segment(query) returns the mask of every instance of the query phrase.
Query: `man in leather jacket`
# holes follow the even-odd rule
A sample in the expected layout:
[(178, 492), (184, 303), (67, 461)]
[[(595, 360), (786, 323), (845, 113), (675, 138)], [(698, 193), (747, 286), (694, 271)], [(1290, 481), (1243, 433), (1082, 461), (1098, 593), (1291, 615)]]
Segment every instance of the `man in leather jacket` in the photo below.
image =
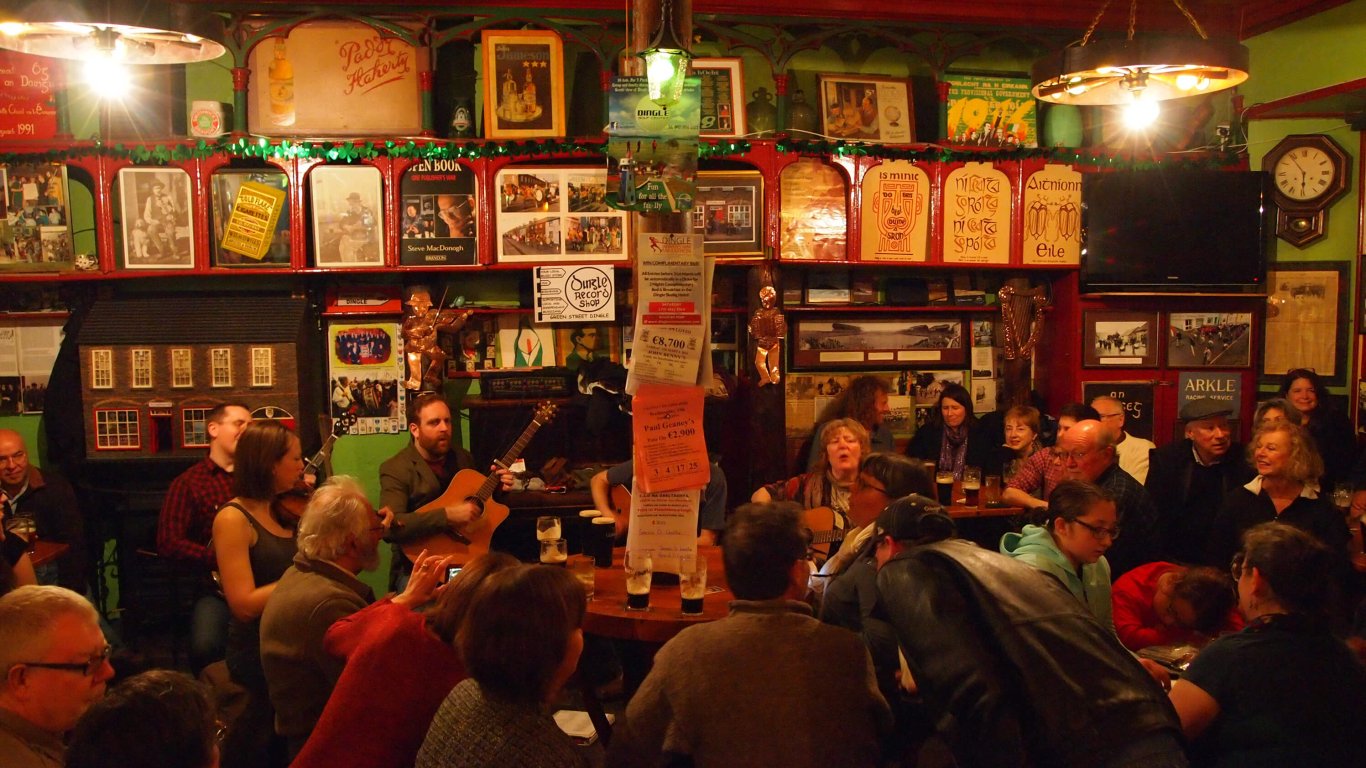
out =
[(1160, 686), (1057, 580), (1026, 565), (954, 537), (953, 523), (938, 504), (926, 497), (910, 496), (890, 503), (877, 522), (878, 589), (883, 608), (897, 635), (911, 675), (961, 766), (1186, 766), (1177, 717)]

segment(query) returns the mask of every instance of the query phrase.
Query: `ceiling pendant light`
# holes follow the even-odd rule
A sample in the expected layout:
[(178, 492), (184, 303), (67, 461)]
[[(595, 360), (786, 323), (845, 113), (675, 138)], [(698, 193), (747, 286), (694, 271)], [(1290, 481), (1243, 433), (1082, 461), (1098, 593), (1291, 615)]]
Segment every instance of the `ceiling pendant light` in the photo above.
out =
[(217, 39), (223, 35), (221, 20), (204, 9), (184, 3), (143, 0), (29, 0), (14, 10), (0, 10), (0, 47), (36, 55), (93, 62), (133, 65), (154, 64), (182, 64), (216, 59), (227, 51)]
[(638, 54), (644, 60), (649, 98), (662, 107), (667, 107), (677, 102), (682, 96), (689, 63), (692, 57), (686, 45), (679, 40), (673, 21), (672, 0), (664, 0), (661, 10), (659, 27), (650, 45)]
[(1154, 102), (1212, 92), (1236, 86), (1248, 78), (1249, 55), (1247, 48), (1235, 41), (1211, 40), (1180, 0), (1172, 0), (1200, 37), (1174, 36), (1135, 38), (1136, 9), (1138, 0), (1131, 0), (1127, 38), (1121, 41), (1092, 41), (1092, 36), (1111, 1), (1106, 0), (1080, 42), (1036, 61), (1032, 70), (1033, 93), (1036, 98), (1051, 103), (1081, 105), (1126, 105), (1134, 102), (1138, 93), (1147, 101)]

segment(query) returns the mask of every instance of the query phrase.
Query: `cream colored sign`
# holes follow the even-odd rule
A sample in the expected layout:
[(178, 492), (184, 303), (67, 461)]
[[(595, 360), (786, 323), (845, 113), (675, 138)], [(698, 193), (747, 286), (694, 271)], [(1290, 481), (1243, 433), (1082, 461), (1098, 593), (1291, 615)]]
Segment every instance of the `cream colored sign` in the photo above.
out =
[(1011, 239), (1011, 187), (1008, 177), (989, 163), (968, 163), (948, 174), (943, 184), (944, 208), (943, 262), (948, 263), (985, 264), (1008, 264)]
[(931, 189), (929, 176), (924, 170), (907, 161), (888, 161), (870, 169), (863, 179), (861, 201), (861, 261), (892, 261), (925, 262), (927, 258)]
[(1081, 174), (1066, 165), (1048, 164), (1041, 170), (1029, 176), (1025, 182), (1022, 203), (1024, 213), (1023, 236), (1023, 261), (1024, 265), (1078, 266), (1080, 256)]

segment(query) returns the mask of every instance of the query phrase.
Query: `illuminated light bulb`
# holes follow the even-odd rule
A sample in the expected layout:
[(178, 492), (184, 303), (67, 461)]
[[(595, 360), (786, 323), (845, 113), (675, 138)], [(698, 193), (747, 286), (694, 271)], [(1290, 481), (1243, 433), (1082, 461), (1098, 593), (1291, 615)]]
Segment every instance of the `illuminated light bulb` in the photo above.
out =
[(1177, 88), (1183, 91), (1189, 91), (1197, 88), (1200, 78), (1192, 74), (1181, 74), (1176, 77), (1175, 84)]
[(123, 65), (108, 57), (97, 57), (86, 62), (84, 69), (84, 78), (87, 85), (101, 100), (120, 100), (127, 96), (131, 87), (131, 76)]
[(1196, 85), (1196, 90), (1203, 91), (1207, 90), (1210, 84), (1210, 78), (1202, 76), (1198, 78)]
[(643, 54), (646, 64), (646, 73), (649, 96), (659, 106), (666, 107), (676, 103), (682, 95), (689, 56), (685, 52), (665, 49), (648, 51)]
[(1079, 96), (1085, 93), (1089, 90), (1087, 85), (1080, 83), (1078, 78), (1070, 82), (1066, 90), (1069, 95), (1075, 96)]
[(1160, 108), (1157, 102), (1143, 97), (1140, 93), (1129, 105), (1124, 108), (1124, 120), (1127, 127), (1131, 130), (1143, 130), (1151, 126), (1159, 116)]
[(12, 37), (19, 36), (25, 32), (27, 25), (20, 22), (4, 22), (0, 24), (0, 34)]

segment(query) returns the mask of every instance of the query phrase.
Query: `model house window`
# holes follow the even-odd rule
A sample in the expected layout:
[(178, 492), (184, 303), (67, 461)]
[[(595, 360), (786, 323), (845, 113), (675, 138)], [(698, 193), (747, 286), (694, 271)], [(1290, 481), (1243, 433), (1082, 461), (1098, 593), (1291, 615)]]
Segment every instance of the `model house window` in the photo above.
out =
[(208, 414), (211, 409), (207, 408), (184, 408), (182, 412), (182, 446), (187, 448), (198, 447), (207, 447), (210, 442), (206, 427)]
[(131, 387), (145, 389), (153, 387), (152, 364), (152, 349), (131, 349)]
[(232, 383), (231, 361), (230, 348), (211, 348), (209, 352), (211, 373), (211, 387), (230, 387)]
[(252, 387), (266, 387), (273, 386), (273, 350), (268, 347), (251, 347), (250, 352), (252, 379)]
[(95, 410), (96, 448), (103, 450), (127, 450), (140, 448), (139, 412), (135, 409), (119, 410)]
[(176, 388), (188, 388), (193, 386), (192, 367), (192, 350), (187, 349), (171, 349), (172, 386)]
[(91, 389), (111, 389), (113, 385), (112, 356), (112, 350), (106, 349), (92, 349), (90, 358), (91, 366)]
[(738, 227), (744, 228), (750, 226), (750, 222), (752, 214), (752, 207), (747, 204), (730, 204), (728, 207), (728, 221)]

